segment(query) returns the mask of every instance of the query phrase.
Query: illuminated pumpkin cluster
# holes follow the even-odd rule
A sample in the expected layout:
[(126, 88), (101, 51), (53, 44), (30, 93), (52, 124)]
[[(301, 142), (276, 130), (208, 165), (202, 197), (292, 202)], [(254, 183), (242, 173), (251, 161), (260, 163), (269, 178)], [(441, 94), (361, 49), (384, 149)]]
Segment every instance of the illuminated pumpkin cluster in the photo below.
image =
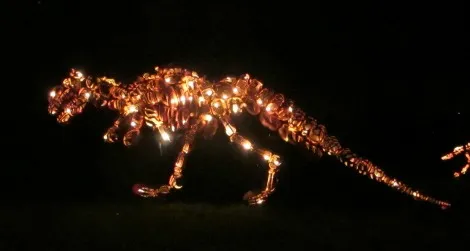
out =
[(158, 68), (152, 73), (145, 73), (130, 85), (123, 85), (110, 78), (102, 77), (94, 79), (75, 70), (60, 85), (53, 88), (50, 93), (48, 110), (50, 114), (55, 115), (59, 123), (66, 123), (74, 116), (81, 113), (87, 103), (113, 110), (120, 115), (103, 136), (106, 142), (115, 142), (121, 139), (124, 145), (129, 146), (135, 142), (143, 126), (147, 126), (157, 133), (163, 141), (173, 141), (173, 133), (177, 131), (184, 133), (181, 151), (177, 157), (168, 183), (159, 187), (151, 187), (143, 185), (134, 185), (134, 192), (143, 197), (157, 197), (168, 193), (173, 189), (178, 189), (182, 187), (179, 180), (182, 176), (185, 161), (193, 146), (195, 135), (200, 133), (208, 140), (216, 133), (219, 126), (223, 127), (231, 142), (239, 146), (243, 150), (259, 155), (260, 159), (268, 164), (265, 188), (259, 193), (248, 192), (245, 197), (251, 205), (263, 204), (275, 189), (275, 180), (281, 164), (280, 156), (267, 149), (260, 148), (238, 132), (231, 118), (245, 112), (259, 117), (261, 124), (270, 130), (277, 132), (284, 141), (302, 146), (317, 154), (326, 153), (337, 158), (346, 165), (359, 173), (419, 200), (430, 202), (445, 208), (451, 204), (423, 194), (400, 181), (387, 175), (384, 171), (368, 160), (357, 156), (348, 149), (341, 146), (336, 138), (327, 134), (326, 128), (311, 117), (306, 115), (304, 111), (283, 95), (265, 87), (262, 83), (246, 74), (239, 77), (227, 77), (217, 82), (212, 82), (201, 77), (195, 72), (180, 68)]

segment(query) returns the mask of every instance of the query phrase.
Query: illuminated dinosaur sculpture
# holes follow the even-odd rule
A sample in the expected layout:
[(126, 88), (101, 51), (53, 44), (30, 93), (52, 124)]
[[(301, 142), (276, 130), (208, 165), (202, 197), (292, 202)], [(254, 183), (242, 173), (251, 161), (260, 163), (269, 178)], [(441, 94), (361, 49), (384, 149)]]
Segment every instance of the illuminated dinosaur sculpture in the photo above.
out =
[(115, 142), (122, 136), (123, 145), (129, 146), (135, 142), (136, 138), (141, 132), (141, 128), (145, 125), (158, 133), (163, 141), (173, 141), (172, 132), (184, 132), (182, 148), (175, 161), (173, 174), (170, 176), (168, 184), (157, 187), (150, 187), (136, 184), (133, 189), (135, 193), (143, 197), (155, 197), (167, 194), (172, 190), (181, 188), (180, 181), (186, 157), (191, 150), (196, 135), (200, 133), (207, 139), (211, 138), (221, 124), (230, 141), (244, 150), (259, 155), (268, 165), (266, 185), (260, 193), (249, 192), (244, 196), (250, 205), (262, 204), (275, 189), (276, 178), (281, 162), (279, 155), (258, 147), (237, 132), (235, 125), (231, 122), (231, 118), (243, 112), (258, 116), (263, 126), (277, 132), (284, 141), (300, 145), (318, 154), (327, 153), (358, 172), (414, 198), (436, 204), (446, 209), (450, 204), (420, 193), (398, 180), (389, 176), (382, 170), (368, 160), (357, 156), (348, 149), (341, 146), (335, 137), (328, 135), (326, 129), (313, 118), (308, 116), (290, 100), (286, 99), (283, 95), (263, 87), (262, 83), (246, 74), (238, 78), (229, 76), (218, 82), (211, 82), (194, 72), (179, 68), (155, 68), (154, 74), (145, 73), (132, 84), (125, 86), (112, 79), (104, 77), (94, 79), (72, 69), (69, 77), (65, 79), (62, 84), (52, 89), (49, 94), (49, 113), (57, 116), (58, 123), (67, 123), (73, 116), (82, 112), (87, 103), (113, 110), (119, 113), (119, 117), (104, 135), (105, 142)]
[(467, 160), (467, 162), (465, 166), (459, 171), (458, 172), (454, 172), (454, 177), (457, 178), (465, 174), (470, 167), (470, 142), (469, 142), (465, 145), (463, 145), (455, 147), (452, 152), (448, 153), (441, 157), (442, 160), (448, 160), (452, 159), (457, 156), (464, 154)]

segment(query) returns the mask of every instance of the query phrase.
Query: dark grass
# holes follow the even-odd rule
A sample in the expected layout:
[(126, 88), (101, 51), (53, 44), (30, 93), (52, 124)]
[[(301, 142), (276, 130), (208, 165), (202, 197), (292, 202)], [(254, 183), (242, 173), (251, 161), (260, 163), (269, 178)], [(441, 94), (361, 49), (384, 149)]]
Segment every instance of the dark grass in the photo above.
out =
[(423, 214), (416, 210), (362, 209), (344, 209), (329, 210), (320, 206), (311, 206), (294, 209), (268, 205), (261, 208), (251, 208), (242, 204), (222, 205), (172, 203), (143, 200), (145, 201), (115, 203), (109, 202), (66, 203), (62, 204), (54, 203), (2, 206), (0, 212), (0, 250), (190, 250), (262, 250), (268, 248), (278, 250), (409, 250), (418, 248), (418, 250), (461, 250), (461, 242), (470, 237), (469, 232), (461, 232), (463, 227), (455, 224), (459, 219), (447, 212), (437, 212)]

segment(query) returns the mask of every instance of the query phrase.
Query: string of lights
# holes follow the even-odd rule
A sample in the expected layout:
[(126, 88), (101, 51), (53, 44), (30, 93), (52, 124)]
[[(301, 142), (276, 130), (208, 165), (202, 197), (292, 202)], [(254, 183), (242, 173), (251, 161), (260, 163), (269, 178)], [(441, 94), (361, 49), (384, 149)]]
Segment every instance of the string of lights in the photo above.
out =
[(276, 131), (284, 141), (302, 146), (318, 154), (325, 153), (334, 157), (357, 172), (416, 199), (432, 203), (447, 209), (451, 204), (426, 195), (387, 175), (384, 171), (367, 159), (357, 156), (347, 148), (342, 147), (335, 137), (328, 135), (326, 128), (283, 95), (265, 87), (262, 83), (246, 74), (239, 77), (227, 77), (217, 82), (209, 81), (192, 71), (180, 68), (162, 68), (156, 67), (154, 73), (146, 73), (139, 77), (132, 84), (124, 85), (106, 77), (93, 78), (85, 75), (79, 71), (72, 69), (69, 77), (64, 79), (61, 85), (54, 87), (49, 94), (48, 113), (57, 116), (58, 123), (68, 123), (73, 116), (80, 114), (88, 103), (118, 112), (119, 116), (103, 136), (105, 142), (116, 142), (121, 139), (124, 145), (129, 146), (134, 144), (144, 125), (149, 127), (159, 135), (162, 141), (173, 142), (172, 134), (178, 131), (184, 133), (183, 144), (174, 164), (173, 172), (168, 183), (159, 187), (151, 187), (144, 185), (135, 185), (133, 189), (135, 193), (143, 197), (155, 197), (167, 194), (172, 190), (182, 188), (180, 182), (187, 157), (193, 147), (195, 136), (200, 133), (208, 140), (216, 133), (219, 127), (223, 127), (230, 142), (238, 146), (243, 150), (258, 155), (267, 165), (267, 178), (263, 190), (258, 193), (248, 192), (246, 198), (250, 205), (263, 204), (276, 188), (277, 174), (281, 165), (281, 159), (279, 155), (267, 149), (261, 148), (239, 133), (231, 118), (245, 112), (258, 117), (262, 125), (272, 131)]

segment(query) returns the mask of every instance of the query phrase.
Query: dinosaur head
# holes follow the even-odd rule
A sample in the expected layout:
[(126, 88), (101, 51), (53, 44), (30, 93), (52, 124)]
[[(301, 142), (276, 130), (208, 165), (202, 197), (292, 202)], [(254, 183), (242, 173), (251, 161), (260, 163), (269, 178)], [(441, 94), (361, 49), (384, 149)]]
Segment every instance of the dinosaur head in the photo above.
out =
[(68, 77), (63, 80), (61, 85), (56, 86), (50, 90), (48, 101), (49, 102), (48, 109), (49, 114), (56, 116), (59, 123), (66, 123), (74, 116), (81, 113), (86, 105), (93, 97), (94, 84), (92, 82), (90, 77), (86, 77), (80, 72), (72, 69)]

